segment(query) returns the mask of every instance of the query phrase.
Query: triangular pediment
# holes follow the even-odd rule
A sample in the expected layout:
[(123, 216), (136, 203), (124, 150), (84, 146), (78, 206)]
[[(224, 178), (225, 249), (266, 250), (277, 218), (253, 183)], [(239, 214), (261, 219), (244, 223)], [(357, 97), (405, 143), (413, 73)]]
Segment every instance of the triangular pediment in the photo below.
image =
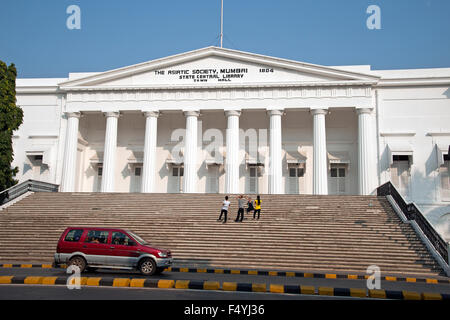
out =
[(88, 87), (111, 88), (153, 87), (184, 86), (266, 84), (293, 84), (302, 83), (309, 84), (353, 82), (361, 82), (376, 83), (379, 78), (372, 75), (294, 61), (270, 57), (239, 51), (214, 47), (206, 48), (192, 51), (135, 65), (90, 75), (61, 83), (60, 88)]

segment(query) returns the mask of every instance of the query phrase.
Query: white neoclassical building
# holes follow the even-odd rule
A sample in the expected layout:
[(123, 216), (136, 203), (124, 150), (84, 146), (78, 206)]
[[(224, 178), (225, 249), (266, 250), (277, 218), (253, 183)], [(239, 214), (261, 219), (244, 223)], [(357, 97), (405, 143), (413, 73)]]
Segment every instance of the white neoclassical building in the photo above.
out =
[(24, 111), (24, 123), (14, 136), (15, 165), (19, 167), (19, 180), (35, 179), (58, 184), (63, 192), (141, 192), (317, 194), (372, 194), (378, 186), (390, 179), (407, 200), (416, 202), (446, 237), (450, 237), (450, 184), (449, 180), (450, 110), (450, 68), (402, 70), (373, 70), (367, 65), (341, 66), (322, 66), (215, 47), (208, 47), (197, 50), (105, 72), (69, 73), (68, 78), (48, 79), (17, 79), (17, 101)]

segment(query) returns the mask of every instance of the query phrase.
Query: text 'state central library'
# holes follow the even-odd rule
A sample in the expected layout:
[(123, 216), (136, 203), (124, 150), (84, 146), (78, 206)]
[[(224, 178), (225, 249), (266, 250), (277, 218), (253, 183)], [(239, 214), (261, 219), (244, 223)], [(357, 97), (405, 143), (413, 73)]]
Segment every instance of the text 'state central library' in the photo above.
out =
[(67, 78), (17, 79), (17, 103), (24, 111), (24, 123), (13, 137), (15, 159), (13, 165), (19, 167), (19, 182), (31, 179), (58, 184), (61, 192), (125, 192), (184, 193), (362, 195), (375, 194), (376, 188), (389, 180), (408, 202), (415, 202), (446, 240), (450, 239), (450, 183), (449, 179), (450, 111), (450, 68), (394, 70), (372, 70), (369, 65), (323, 66), (215, 47), (208, 47), (105, 72), (70, 73)]

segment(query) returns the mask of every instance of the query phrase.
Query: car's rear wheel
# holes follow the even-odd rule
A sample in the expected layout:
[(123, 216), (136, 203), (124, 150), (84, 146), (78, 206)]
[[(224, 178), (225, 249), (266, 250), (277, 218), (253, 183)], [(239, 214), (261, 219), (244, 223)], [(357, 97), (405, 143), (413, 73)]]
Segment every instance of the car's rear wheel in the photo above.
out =
[(157, 269), (156, 266), (156, 263), (150, 258), (146, 258), (142, 260), (139, 265), (139, 271), (144, 275), (149, 276), (154, 275)]
[(84, 258), (80, 256), (76, 256), (72, 258), (71, 258), (68, 263), (68, 267), (71, 266), (77, 266), (80, 270), (80, 272), (84, 272), (86, 268), (86, 262)]

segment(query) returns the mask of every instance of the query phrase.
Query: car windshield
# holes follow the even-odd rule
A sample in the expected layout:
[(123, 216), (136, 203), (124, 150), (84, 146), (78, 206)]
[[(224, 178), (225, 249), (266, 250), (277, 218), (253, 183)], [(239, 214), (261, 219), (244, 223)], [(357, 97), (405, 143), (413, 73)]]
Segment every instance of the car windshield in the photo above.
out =
[(138, 243), (142, 245), (145, 245), (150, 244), (148, 242), (143, 239), (139, 236), (132, 232), (128, 231), (127, 231)]

